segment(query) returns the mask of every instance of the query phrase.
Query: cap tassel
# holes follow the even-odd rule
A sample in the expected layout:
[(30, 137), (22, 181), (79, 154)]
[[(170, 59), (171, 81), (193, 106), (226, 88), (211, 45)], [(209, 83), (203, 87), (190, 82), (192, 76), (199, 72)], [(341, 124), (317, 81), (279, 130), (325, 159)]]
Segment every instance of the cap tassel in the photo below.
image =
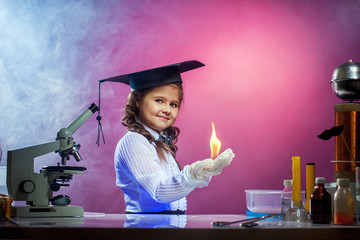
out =
[(99, 147), (100, 145), (100, 141), (102, 135), (103, 142), (105, 145), (105, 140), (103, 131), (102, 127), (101, 120), (102, 119), (100, 115), (100, 95), (101, 83), (99, 80), (99, 91), (98, 106), (99, 108), (98, 113), (98, 117), (97, 115), (96, 119), (98, 122), (98, 134), (96, 143)]

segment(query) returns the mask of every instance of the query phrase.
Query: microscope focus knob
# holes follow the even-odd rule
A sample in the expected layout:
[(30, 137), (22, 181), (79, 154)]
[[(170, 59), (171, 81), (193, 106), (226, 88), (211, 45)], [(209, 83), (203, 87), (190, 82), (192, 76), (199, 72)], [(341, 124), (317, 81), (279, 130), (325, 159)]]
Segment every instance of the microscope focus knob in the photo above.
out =
[(29, 193), (28, 194), (32, 193), (35, 189), (35, 183), (33, 181), (29, 180), (24, 180), (26, 181), (21, 182), (19, 187), (21, 188), (19, 189), (25, 193)]
[(50, 185), (50, 188), (52, 191), (56, 191), (55, 192), (60, 190), (60, 184), (59, 184), (54, 181), (55, 182)]

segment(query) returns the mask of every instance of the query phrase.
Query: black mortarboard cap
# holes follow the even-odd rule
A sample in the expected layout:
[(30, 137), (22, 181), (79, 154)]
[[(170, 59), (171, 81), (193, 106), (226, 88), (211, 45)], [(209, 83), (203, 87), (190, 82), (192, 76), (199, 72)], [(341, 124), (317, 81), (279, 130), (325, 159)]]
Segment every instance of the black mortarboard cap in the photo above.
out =
[[(191, 60), (169, 65), (127, 74), (117, 76), (105, 79), (99, 81), (99, 109), (97, 118), (98, 122), (98, 137), (97, 144), (100, 145), (100, 132), (102, 132), (102, 127), (100, 122), (101, 118), (100, 113), (100, 89), (101, 83), (106, 82), (120, 82), (129, 85), (132, 90), (139, 90), (158, 86), (169, 83), (174, 83), (178, 82), (182, 83), (181, 73), (195, 69), (206, 65), (200, 62), (195, 60)], [(105, 144), (105, 141), (103, 136), (103, 140)]]
[(323, 140), (329, 140), (331, 137), (340, 135), (342, 132), (344, 128), (344, 125), (340, 125), (342, 126), (335, 126), (330, 129), (328, 129), (323, 132), (319, 135), (318, 134), (318, 138), (322, 139)]
[(182, 82), (180, 74), (184, 72), (192, 70), (206, 65), (196, 60), (191, 61), (187, 61), (178, 63), (156, 68), (146, 70), (122, 75), (109, 78), (105, 79), (99, 81), (100, 83), (108, 81), (113, 82), (119, 82), (124, 83), (130, 85), (132, 90), (139, 90), (143, 89), (157, 86), (162, 85), (168, 83)]

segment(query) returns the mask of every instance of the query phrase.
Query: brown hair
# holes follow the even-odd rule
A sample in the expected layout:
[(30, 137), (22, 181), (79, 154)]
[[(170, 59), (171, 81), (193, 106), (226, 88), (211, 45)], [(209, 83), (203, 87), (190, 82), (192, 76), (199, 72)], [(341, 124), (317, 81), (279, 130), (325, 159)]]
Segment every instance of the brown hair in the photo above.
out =
[[(126, 105), (124, 110), (125, 114), (122, 120), (122, 125), (128, 128), (126, 130), (136, 132), (147, 138), (149, 142), (155, 144), (157, 153), (161, 161), (165, 161), (165, 157), (164, 152), (170, 152), (176, 159), (176, 153), (178, 149), (176, 145), (180, 131), (176, 126), (171, 126), (164, 130), (162, 133), (169, 137), (171, 136), (172, 138), (171, 144), (169, 146), (162, 142), (154, 139), (150, 132), (145, 129), (143, 125), (139, 121), (139, 108), (137, 103), (141, 104), (145, 96), (153, 90), (153, 87), (142, 90), (133, 91), (129, 94), (128, 101)], [(182, 101), (183, 95), (183, 89), (181, 83), (169, 83), (177, 86), (179, 90), (179, 108)], [(177, 163), (180, 169), (180, 166), (178, 162)]]

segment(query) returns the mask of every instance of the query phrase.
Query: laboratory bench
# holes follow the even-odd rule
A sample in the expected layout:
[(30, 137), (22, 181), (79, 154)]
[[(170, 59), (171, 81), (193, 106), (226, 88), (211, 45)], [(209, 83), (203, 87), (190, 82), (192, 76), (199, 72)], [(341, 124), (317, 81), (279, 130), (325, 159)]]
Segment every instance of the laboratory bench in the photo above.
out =
[(246, 215), (221, 215), (217, 214), (189, 215), (131, 214), (114, 214), (92, 213), (85, 213), (83, 217), (61, 218), (23, 218), (11, 219), (11, 221), (2, 221), (0, 224), (0, 239), (80, 239), (145, 239), (149, 240), (154, 239), (188, 240), (215, 239), (219, 240), (234, 239), (285, 239), (289, 240), (300, 239), (360, 239), (360, 227), (355, 224), (351, 226), (342, 226), (331, 224), (319, 224), (288, 222), (283, 221), (278, 218), (269, 218), (258, 222), (259, 226), (247, 227), (242, 227), (237, 224), (225, 227), (215, 227), (211, 225), (212, 222), (221, 221), (235, 221), (248, 218), (250, 217)]

